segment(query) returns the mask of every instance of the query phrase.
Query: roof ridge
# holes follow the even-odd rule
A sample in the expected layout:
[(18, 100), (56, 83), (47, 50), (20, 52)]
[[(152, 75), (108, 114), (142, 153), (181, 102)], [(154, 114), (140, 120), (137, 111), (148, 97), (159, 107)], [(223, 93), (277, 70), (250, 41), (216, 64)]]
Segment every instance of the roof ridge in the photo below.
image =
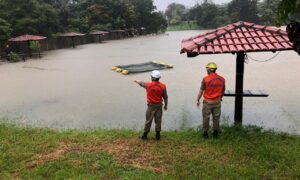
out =
[[(224, 26), (220, 28), (217, 28), (216, 30), (206, 33), (203, 35), (196, 36), (198, 37), (196, 38), (202, 37), (204, 36), (204, 40), (206, 41), (199, 43), (198, 43), (194, 41), (195, 38), (191, 38), (188, 40), (192, 40), (197, 46), (201, 46), (207, 43), (214, 41), (214, 40), (219, 38), (219, 37), (223, 36), (228, 33), (230, 33), (236, 29), (240, 27), (238, 26), (233, 25), (235, 24), (231, 24)], [(205, 37), (208, 33), (211, 36), (213, 36), (212, 33), (215, 33), (213, 38), (209, 39), (208, 37)], [(218, 31), (223, 31), (221, 30), (226, 31), (219, 34), (218, 33), (217, 35)], [(229, 29), (225, 29), (231, 26), (235, 27), (233, 28)]]
[[(258, 25), (257, 24), (243, 21), (238, 21), (238, 22), (230, 24), (206, 33), (183, 40), (183, 42), (186, 41), (192, 40), (195, 45), (200, 46), (201, 46), (208, 43), (213, 41), (218, 38), (239, 28), (244, 27), (249, 28), (256, 29), (273, 33), (277, 33), (281, 35), (285, 34), (287, 33), (282, 31), (284, 30), (272, 28), (266, 26)], [(201, 38), (199, 37), (204, 37), (204, 40), (201, 42), (200, 43), (195, 41), (196, 38)], [(235, 28), (229, 30), (225, 28), (232, 26)], [(225, 32), (218, 34), (218, 31), (222, 31), (220, 30), (224, 30)], [(213, 38), (208, 38), (211, 36)], [(207, 37), (205, 36), (210, 35)]]

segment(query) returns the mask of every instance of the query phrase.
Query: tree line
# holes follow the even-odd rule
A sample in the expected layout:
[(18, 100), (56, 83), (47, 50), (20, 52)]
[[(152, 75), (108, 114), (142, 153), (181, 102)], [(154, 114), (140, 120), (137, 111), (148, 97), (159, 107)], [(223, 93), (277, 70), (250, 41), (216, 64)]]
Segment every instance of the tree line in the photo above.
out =
[(167, 28), (167, 23), (162, 12), (157, 12), (152, 0), (25, 0), (0, 0), (0, 40), (6, 40), (10, 37), (25, 34), (34, 34), (43, 35), (49, 37), (57, 36), (60, 33), (74, 31), (86, 33), (96, 30), (108, 31), (115, 29), (136, 28), (145, 27), (148, 33), (156, 33), (159, 31), (163, 31)]
[(186, 8), (183, 4), (173, 3), (168, 6), (165, 12), (166, 17), (169, 25), (174, 25), (179, 24), (183, 22), (196, 22), (199, 28), (205, 29), (214, 28), (232, 23), (239, 21), (244, 21), (262, 24), (265, 25), (276, 25), (276, 18), (279, 4), (281, 0), (262, 0), (264, 1), (256, 0), (233, 0), (230, 2), (222, 5), (216, 4), (211, 0), (205, 0), (201, 3), (198, 3), (194, 6), (190, 8)]

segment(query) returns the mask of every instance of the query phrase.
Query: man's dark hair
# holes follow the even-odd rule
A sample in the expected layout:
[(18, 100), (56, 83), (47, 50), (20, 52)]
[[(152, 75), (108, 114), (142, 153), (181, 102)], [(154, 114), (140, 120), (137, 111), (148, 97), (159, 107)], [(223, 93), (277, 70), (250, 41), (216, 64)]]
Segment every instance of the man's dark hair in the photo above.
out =
[(208, 69), (210, 68), (206, 69), (210, 72), (215, 73), (217, 69)]
[(157, 78), (151, 77), (152, 81), (154, 81), (158, 82), (160, 78)]

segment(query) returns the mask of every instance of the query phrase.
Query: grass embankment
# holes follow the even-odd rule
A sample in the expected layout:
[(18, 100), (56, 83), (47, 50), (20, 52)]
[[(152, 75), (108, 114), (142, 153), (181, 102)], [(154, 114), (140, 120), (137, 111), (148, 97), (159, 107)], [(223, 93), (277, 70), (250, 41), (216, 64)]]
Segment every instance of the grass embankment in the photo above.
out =
[(172, 25), (168, 26), (167, 31), (176, 31), (191, 30), (198, 30), (199, 28), (199, 27), (196, 22), (192, 21), (188, 22), (184, 21), (186, 22), (181, 22), (181, 23), (176, 25)]
[(207, 140), (200, 139), (200, 132), (192, 130), (185, 130), (177, 132), (163, 132), (161, 141), (154, 141), (154, 134), (150, 134), (151, 139), (145, 142), (138, 139), (140, 133), (124, 130), (117, 130), (105, 131), (105, 130), (82, 132), (77, 131), (59, 132), (44, 129), (20, 128), (9, 125), (0, 124), (0, 179), (36, 179), (40, 178), (61, 179), (183, 179), (215, 179), (219, 178), (226, 179), (267, 179), (271, 178), (300, 179), (300, 137), (263, 131), (256, 127), (223, 127), (223, 132), (218, 140), (211, 139)]

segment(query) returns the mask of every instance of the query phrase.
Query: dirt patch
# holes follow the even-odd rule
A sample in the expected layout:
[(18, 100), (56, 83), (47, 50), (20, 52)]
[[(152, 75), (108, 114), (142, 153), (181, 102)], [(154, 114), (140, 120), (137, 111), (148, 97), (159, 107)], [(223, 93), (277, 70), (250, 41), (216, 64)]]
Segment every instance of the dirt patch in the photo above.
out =
[(190, 147), (185, 144), (180, 144), (170, 141), (142, 141), (139, 139), (120, 139), (114, 140), (97, 141), (87, 144), (81, 144), (77, 142), (73, 142), (69, 141), (60, 143), (58, 149), (48, 154), (42, 154), (35, 157), (33, 161), (26, 163), (26, 168), (33, 168), (44, 163), (52, 161), (57, 161), (62, 159), (66, 153), (91, 153), (106, 152), (112, 155), (113, 159), (119, 163), (119, 164), (132, 166), (138, 168), (149, 170), (156, 173), (162, 173), (167, 171), (171, 169), (173, 163), (177, 159), (173, 157), (181, 156), (186, 157), (190, 156), (194, 154), (201, 154), (207, 152), (206, 150), (200, 147)]
[(155, 142), (145, 142), (138, 139), (130, 139), (126, 140), (117, 140), (113, 142), (107, 142), (102, 144), (102, 148), (110, 154), (111, 154), (116, 161), (120, 163), (130, 165), (139, 168), (153, 171), (157, 173), (161, 173), (161, 172), (165, 171), (163, 160), (163, 156), (156, 153), (155, 154), (155, 150), (157, 143)]
[(26, 163), (26, 167), (29, 168), (33, 168), (39, 165), (43, 164), (47, 162), (53, 161), (57, 161), (61, 159), (63, 156), (65, 152), (66, 151), (62, 149), (58, 149), (51, 153), (47, 154), (41, 154), (36, 157), (35, 160), (30, 161)]

